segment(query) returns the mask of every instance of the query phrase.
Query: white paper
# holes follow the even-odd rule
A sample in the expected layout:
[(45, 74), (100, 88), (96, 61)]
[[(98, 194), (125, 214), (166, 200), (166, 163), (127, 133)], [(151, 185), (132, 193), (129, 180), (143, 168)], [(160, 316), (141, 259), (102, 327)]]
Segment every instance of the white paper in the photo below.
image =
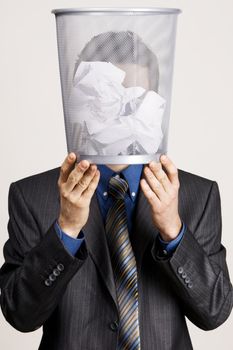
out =
[(98, 155), (120, 155), (152, 153), (156, 153), (162, 140), (163, 135), (161, 127), (163, 115), (166, 103), (164, 98), (152, 90), (148, 91), (139, 86), (126, 88), (122, 85), (126, 73), (109, 62), (81, 62), (74, 77), (73, 86), (69, 101), (69, 120), (72, 126), (75, 130), (72, 135), (72, 142), (73, 146), (78, 145), (78, 150), (80, 154)]

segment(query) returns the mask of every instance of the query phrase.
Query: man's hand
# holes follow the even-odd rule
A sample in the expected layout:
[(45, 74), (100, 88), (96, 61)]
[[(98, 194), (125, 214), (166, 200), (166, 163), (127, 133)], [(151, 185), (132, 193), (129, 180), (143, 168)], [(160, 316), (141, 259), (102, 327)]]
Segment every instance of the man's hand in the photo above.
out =
[(97, 165), (91, 165), (87, 160), (83, 160), (75, 164), (76, 160), (76, 156), (72, 151), (66, 158), (61, 166), (60, 175), (58, 182), (58, 184), (60, 195), (60, 214), (58, 220), (59, 225), (64, 232), (70, 236), (76, 238), (87, 221), (89, 214), (89, 207), (91, 199), (99, 182), (100, 173), (96, 166)]
[[(140, 180), (141, 189), (142, 189), (151, 206), (153, 222), (159, 231), (161, 236), (164, 241), (170, 241), (176, 238), (178, 235), (182, 226), (182, 222), (178, 212), (178, 195), (179, 187), (178, 170), (172, 162), (167, 156), (164, 155), (160, 157), (160, 162), (156, 163), (155, 161), (150, 162), (149, 165), (144, 167), (144, 172), (145, 178)], [(162, 169), (162, 165), (165, 168), (166, 172)]]

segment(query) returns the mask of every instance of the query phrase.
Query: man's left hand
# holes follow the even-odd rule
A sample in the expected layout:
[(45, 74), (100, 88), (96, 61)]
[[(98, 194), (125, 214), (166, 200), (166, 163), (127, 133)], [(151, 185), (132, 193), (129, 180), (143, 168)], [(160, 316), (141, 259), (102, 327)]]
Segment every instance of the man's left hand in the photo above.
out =
[[(160, 162), (151, 161), (148, 165), (144, 166), (144, 170), (143, 170), (145, 178), (141, 179), (140, 182), (141, 188), (149, 202), (151, 206), (153, 222), (159, 231), (163, 240), (169, 242), (177, 237), (182, 227), (182, 222), (178, 212), (178, 193), (180, 185), (178, 175), (178, 171), (176, 167), (166, 155), (162, 155), (160, 158)], [(163, 170), (162, 165), (166, 171)]]

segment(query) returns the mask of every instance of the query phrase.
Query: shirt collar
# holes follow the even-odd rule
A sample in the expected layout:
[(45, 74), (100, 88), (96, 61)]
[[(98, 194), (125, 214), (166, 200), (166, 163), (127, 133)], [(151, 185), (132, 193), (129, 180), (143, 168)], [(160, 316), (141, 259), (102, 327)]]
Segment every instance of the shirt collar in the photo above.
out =
[(138, 192), (140, 179), (143, 166), (143, 164), (132, 164), (120, 172), (116, 172), (111, 169), (105, 165), (103, 164), (97, 164), (97, 167), (100, 172), (100, 179), (97, 188), (99, 195), (106, 200), (107, 200), (108, 196), (107, 192), (108, 188), (108, 184), (111, 177), (121, 173), (123, 175), (129, 186), (130, 199), (131, 197), (132, 201), (135, 201)]

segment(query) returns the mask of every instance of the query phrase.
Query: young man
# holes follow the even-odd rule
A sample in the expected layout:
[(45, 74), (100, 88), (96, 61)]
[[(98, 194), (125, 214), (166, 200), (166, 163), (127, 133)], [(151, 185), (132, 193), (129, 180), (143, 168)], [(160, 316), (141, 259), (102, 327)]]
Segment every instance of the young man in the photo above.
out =
[(43, 335), (40, 346), (40, 350), (115, 349), (192, 350), (192, 345), (185, 320), (185, 316), (197, 326), (204, 330), (214, 329), (222, 324), (229, 316), (233, 302), (233, 291), (226, 262), (226, 249), (221, 243), (221, 206), (218, 186), (216, 182), (177, 168), (169, 157), (163, 155), (157, 163), (153, 161), (146, 165), (92, 165), (86, 160), (79, 161), (71, 152), (60, 167), (12, 183), (9, 192), (9, 238), (4, 247), (5, 263), (0, 271), (1, 305), (4, 316), (11, 325), (22, 332), (29, 332), (43, 326)]

